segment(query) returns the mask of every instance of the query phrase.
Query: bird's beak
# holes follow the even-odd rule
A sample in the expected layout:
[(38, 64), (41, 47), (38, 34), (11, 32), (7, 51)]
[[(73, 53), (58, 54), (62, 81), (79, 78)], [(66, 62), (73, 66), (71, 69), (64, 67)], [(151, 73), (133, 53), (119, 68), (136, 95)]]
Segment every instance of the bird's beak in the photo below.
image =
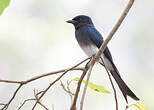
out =
[(72, 23), (73, 24), (77, 22), (74, 20), (69, 20), (65, 22), (70, 23)]

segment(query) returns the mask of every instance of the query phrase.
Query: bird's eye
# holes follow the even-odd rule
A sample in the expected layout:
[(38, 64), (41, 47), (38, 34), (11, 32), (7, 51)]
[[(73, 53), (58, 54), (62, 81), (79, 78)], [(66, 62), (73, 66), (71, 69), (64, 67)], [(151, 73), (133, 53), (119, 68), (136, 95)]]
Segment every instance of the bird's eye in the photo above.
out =
[(81, 22), (83, 20), (80, 18), (75, 18), (72, 20), (78, 21), (76, 22)]

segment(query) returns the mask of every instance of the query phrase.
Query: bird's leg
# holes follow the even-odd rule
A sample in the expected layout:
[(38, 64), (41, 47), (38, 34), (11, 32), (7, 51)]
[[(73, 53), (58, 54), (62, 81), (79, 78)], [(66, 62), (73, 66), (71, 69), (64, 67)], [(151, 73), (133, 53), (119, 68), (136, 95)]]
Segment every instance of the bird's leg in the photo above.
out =
[(101, 56), (100, 58), (101, 62), (99, 62), (103, 67), (104, 65), (103, 61), (102, 63), (103, 58)]
[(91, 60), (91, 59), (86, 63), (85, 68), (87, 71), (89, 68), (89, 64)]
[(90, 63), (93, 57), (95, 57), (95, 54), (91, 56), (90, 60), (86, 63), (85, 68), (87, 71), (89, 69)]

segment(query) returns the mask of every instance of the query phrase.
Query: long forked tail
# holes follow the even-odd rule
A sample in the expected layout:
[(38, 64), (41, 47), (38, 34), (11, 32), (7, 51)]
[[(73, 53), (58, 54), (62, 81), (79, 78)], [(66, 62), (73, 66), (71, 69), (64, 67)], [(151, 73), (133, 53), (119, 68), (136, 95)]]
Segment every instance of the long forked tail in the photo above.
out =
[(133, 93), (122, 79), (117, 69), (113, 63), (112, 63), (114, 70), (115, 71), (110, 71), (110, 72), (118, 85), (120, 89), (123, 94), (124, 97), (127, 103), (128, 103), (127, 98), (127, 96), (129, 96), (135, 100), (139, 100), (139, 98)]

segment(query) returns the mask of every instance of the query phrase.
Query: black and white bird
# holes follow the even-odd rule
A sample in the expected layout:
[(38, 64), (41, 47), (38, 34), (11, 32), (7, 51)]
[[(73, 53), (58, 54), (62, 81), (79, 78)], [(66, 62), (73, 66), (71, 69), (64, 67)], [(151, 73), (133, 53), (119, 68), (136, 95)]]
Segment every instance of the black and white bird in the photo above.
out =
[[(75, 29), (75, 36), (78, 42), (78, 43), (83, 50), (86, 54), (86, 55), (90, 57), (96, 54), (98, 51), (103, 42), (103, 38), (101, 34), (98, 32), (93, 23), (90, 17), (89, 17), (85, 15), (80, 15), (78, 16), (77, 16), (72, 19), (67, 21), (67, 23), (72, 23), (74, 25)], [(108, 48), (107, 46), (101, 56), (102, 57), (107, 68), (110, 72), (118, 85), (127, 103), (127, 96), (129, 96), (135, 100), (139, 100), (139, 98), (133, 93), (122, 79), (114, 63), (110, 52)], [(103, 64), (99, 59), (99, 63), (103, 65)]]

